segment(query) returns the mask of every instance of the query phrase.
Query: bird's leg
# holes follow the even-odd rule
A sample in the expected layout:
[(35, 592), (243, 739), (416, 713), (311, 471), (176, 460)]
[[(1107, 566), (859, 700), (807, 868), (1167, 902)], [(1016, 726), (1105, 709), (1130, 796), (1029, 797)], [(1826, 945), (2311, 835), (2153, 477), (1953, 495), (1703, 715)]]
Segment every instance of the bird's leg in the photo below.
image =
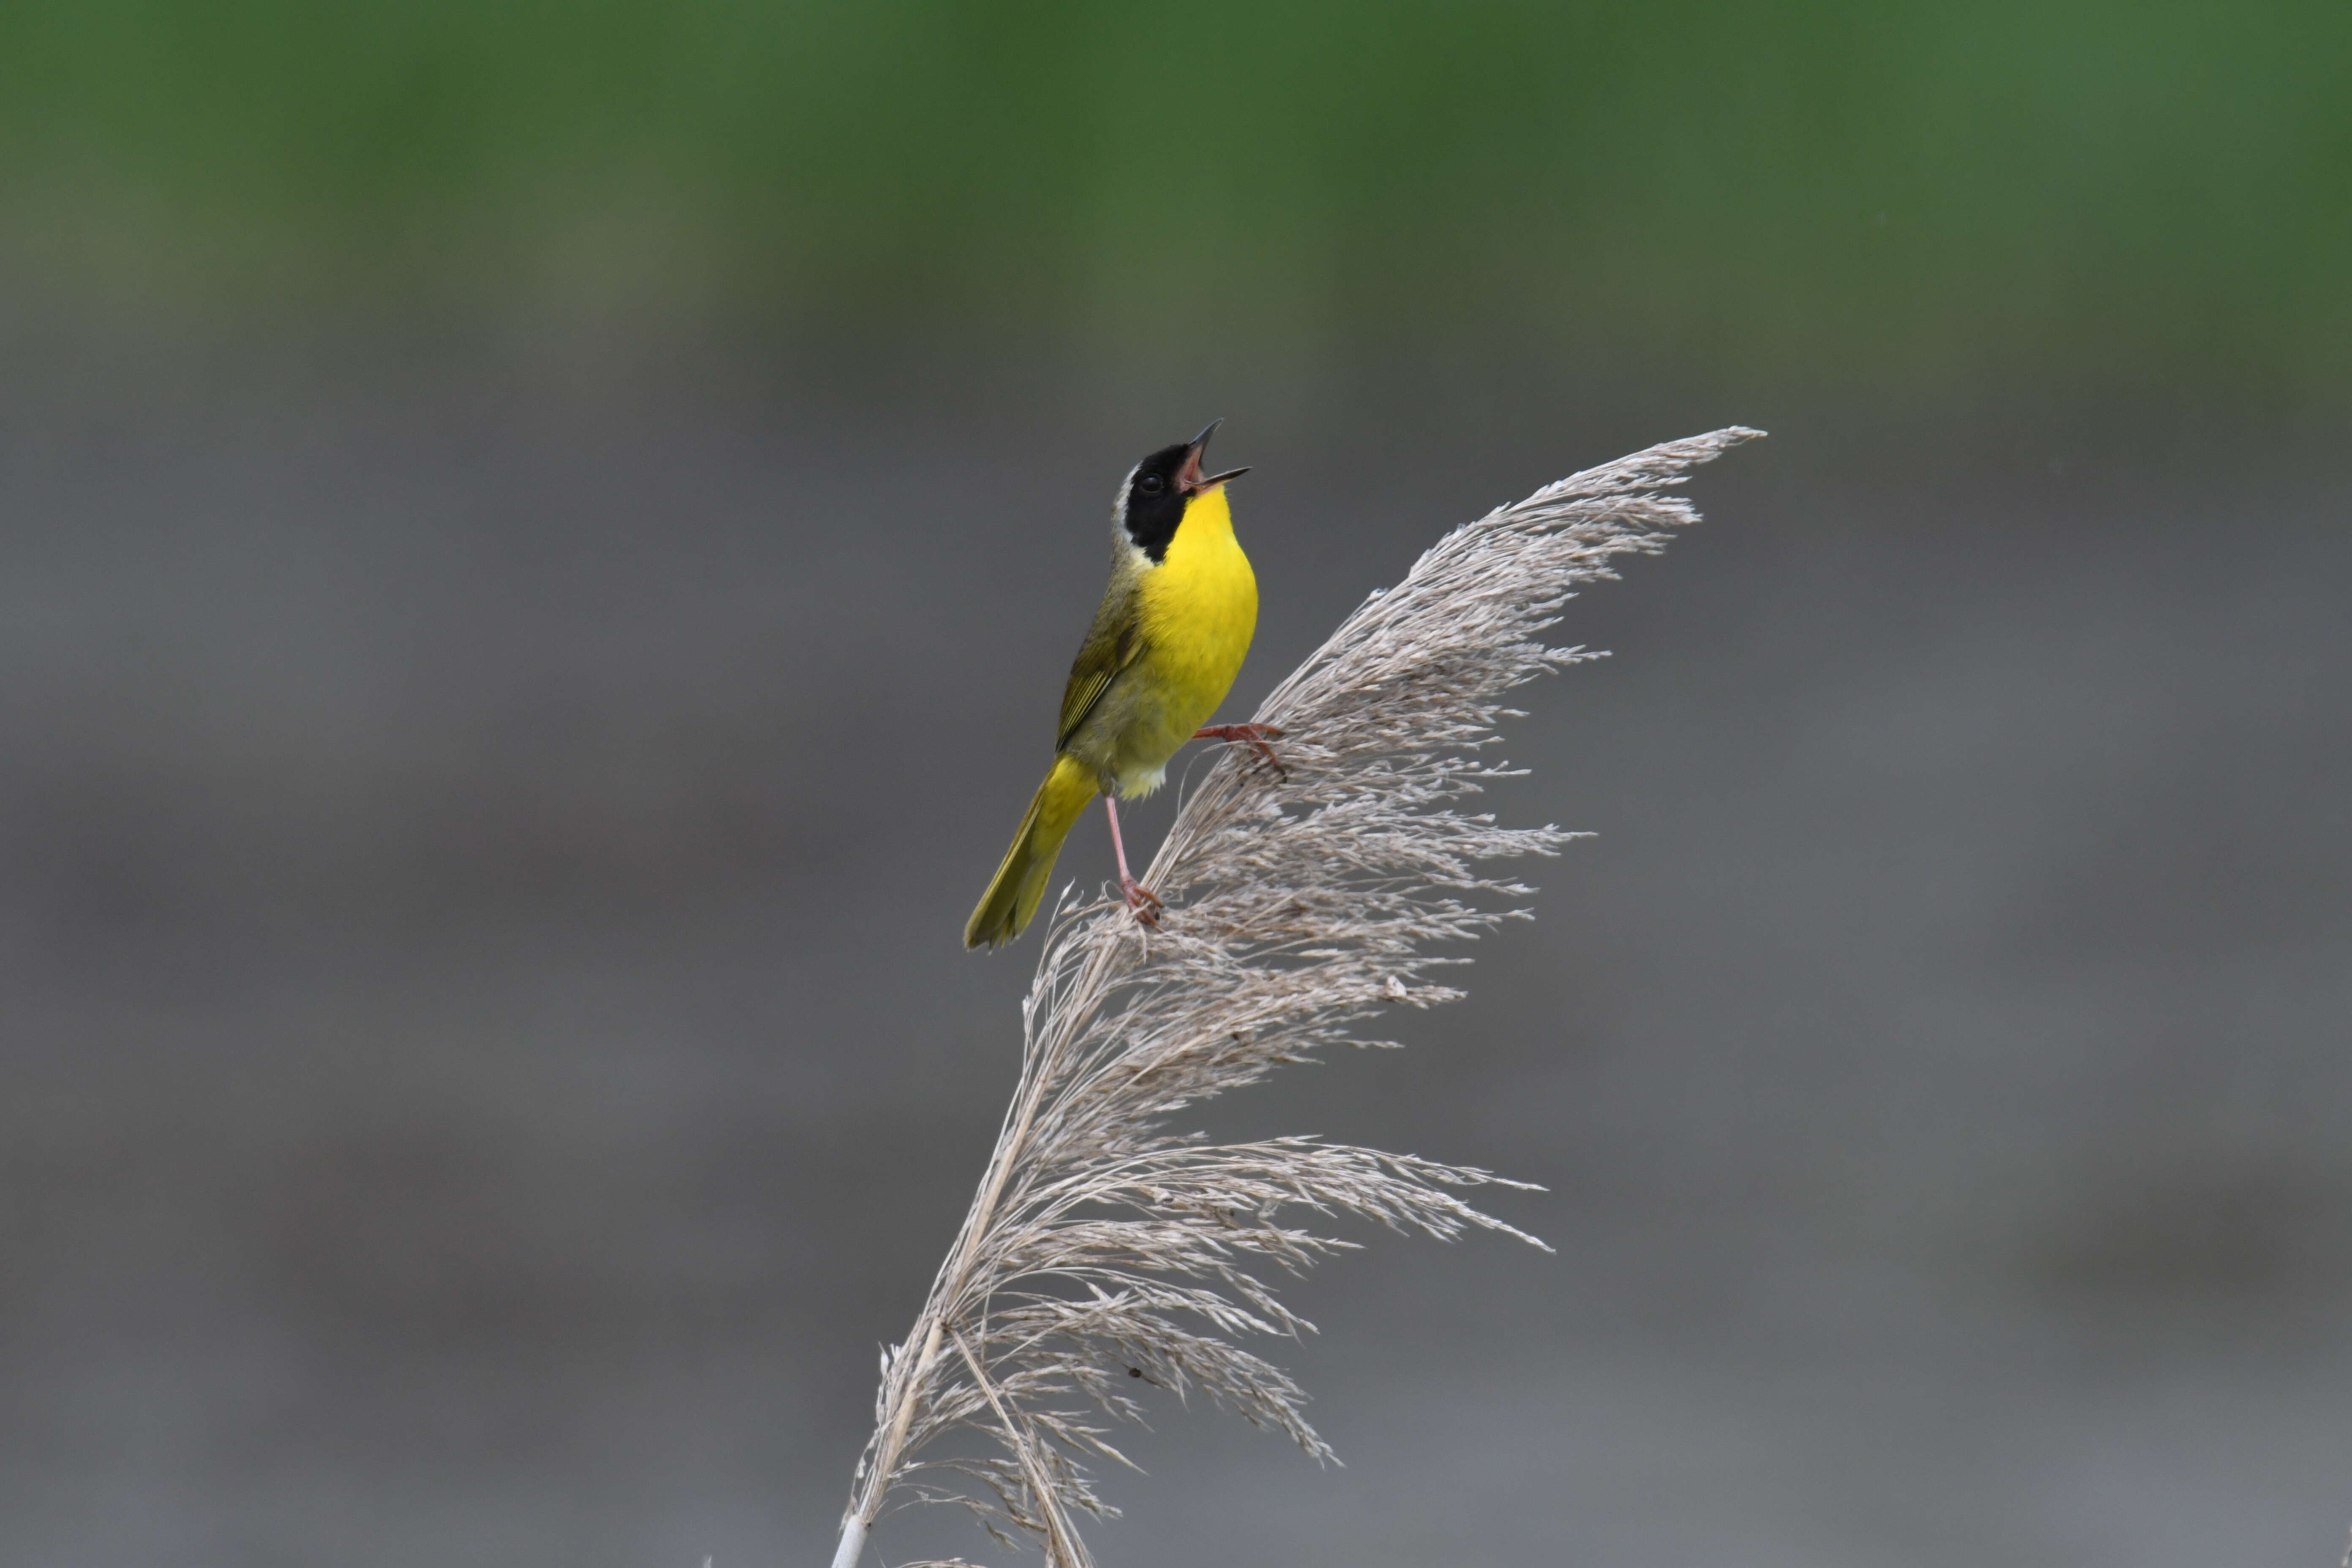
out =
[(1134, 910), (1145, 924), (1156, 927), (1158, 923), (1157, 910), (1164, 907), (1159, 897), (1135, 879), (1130, 873), (1125, 857), (1115, 796), (1108, 792), (1104, 796), (1122, 889), (1127, 906)]
[(1276, 726), (1256, 723), (1209, 726), (1199, 729), (1193, 738), (1197, 740), (1214, 740), (1226, 742), (1244, 742), (1251, 746), (1257, 755), (1282, 778), (1286, 779), (1286, 772), (1267, 742), (1284, 737), (1284, 731)]

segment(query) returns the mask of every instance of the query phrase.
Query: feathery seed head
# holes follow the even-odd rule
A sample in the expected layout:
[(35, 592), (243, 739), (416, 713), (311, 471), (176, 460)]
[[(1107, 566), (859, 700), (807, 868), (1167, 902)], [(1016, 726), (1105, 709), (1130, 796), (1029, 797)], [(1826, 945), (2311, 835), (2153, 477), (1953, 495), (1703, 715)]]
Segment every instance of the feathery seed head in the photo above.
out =
[[(1073, 1514), (1111, 1515), (1084, 1460), (1129, 1463), (1109, 1441), (1112, 1422), (1140, 1418), (1139, 1388), (1206, 1395), (1325, 1461), (1335, 1457), (1303, 1415), (1304, 1390), (1237, 1339), (1311, 1331), (1263, 1278), (1268, 1266), (1296, 1274), (1351, 1244), (1286, 1223), (1286, 1214), (1349, 1215), (1450, 1241), (1475, 1226), (1544, 1245), (1464, 1202), (1462, 1189), (1513, 1184), (1482, 1170), (1295, 1137), (1217, 1146), (1171, 1128), (1176, 1113), (1338, 1044), (1375, 1044), (1358, 1029), (1385, 1007), (1433, 1005), (1461, 994), (1430, 974), (1454, 959), (1439, 950), (1528, 913), (1528, 887), (1490, 874), (1493, 862), (1555, 853), (1575, 835), (1549, 826), (1517, 829), (1457, 808), (1486, 781), (1517, 772), (1482, 759), (1513, 688), (1596, 655), (1541, 640), (1576, 584), (1612, 578), (1616, 556), (1656, 552), (1696, 511), (1668, 489), (1696, 466), (1761, 433), (1738, 426), (1657, 447), (1559, 481), (1444, 536), (1393, 589), (1374, 593), (1265, 700), (1254, 721), (1284, 731), (1281, 775), (1233, 746), (1184, 803), (1145, 879), (1168, 904), (1156, 931), (1106, 898), (1065, 898), (1025, 1001), (1023, 1074), (980, 1190), (908, 1340), (884, 1356), (875, 1434), (862, 1460), (835, 1568), (849, 1568), (893, 1489), (971, 1509), (1000, 1540), (1039, 1544), (1055, 1568), (1091, 1564)], [(933, 1443), (961, 1428), (982, 1434), (998, 1453), (931, 1456)]]

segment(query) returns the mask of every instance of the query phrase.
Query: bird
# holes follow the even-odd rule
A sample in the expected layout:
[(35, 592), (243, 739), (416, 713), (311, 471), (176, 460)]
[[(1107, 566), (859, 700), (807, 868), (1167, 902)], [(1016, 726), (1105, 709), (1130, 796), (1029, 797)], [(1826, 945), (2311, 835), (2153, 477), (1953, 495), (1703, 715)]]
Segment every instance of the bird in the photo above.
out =
[(1197, 738), (1245, 744), (1279, 768), (1267, 742), (1282, 736), (1274, 725), (1202, 726), (1229, 691), (1253, 640), (1259, 603), (1255, 574), (1234, 534), (1225, 487), (1247, 468), (1204, 475), (1202, 459), (1220, 419), (1192, 439), (1159, 448), (1139, 461), (1119, 484), (1113, 508), (1110, 581), (1074, 662), (1063, 697), (1051, 765), (964, 931), (966, 948), (996, 947), (1017, 938), (1035, 913), (1063, 842), (1097, 793), (1104, 797), (1125, 906), (1143, 922), (1156, 927), (1161, 900), (1132, 877), (1124, 851), (1116, 801), (1146, 795), (1162, 784), (1168, 764), (1184, 742)]

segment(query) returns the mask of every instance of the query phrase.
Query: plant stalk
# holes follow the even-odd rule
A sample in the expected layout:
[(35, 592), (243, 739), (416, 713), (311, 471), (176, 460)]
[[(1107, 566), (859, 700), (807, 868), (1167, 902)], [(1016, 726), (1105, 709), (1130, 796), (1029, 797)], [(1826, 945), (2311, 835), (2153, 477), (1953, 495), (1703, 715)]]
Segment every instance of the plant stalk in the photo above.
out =
[[(948, 1308), (958, 1298), (981, 1239), (985, 1234), (1046, 1091), (1049, 1074), (1031, 1071), (1009, 1135), (1001, 1140), (984, 1188), (969, 1215), (908, 1343), (920, 1331), (924, 1345), (910, 1374), (903, 1381), (889, 1426), (865, 1483), (844, 1519), (833, 1568), (856, 1568), (873, 1521), (888, 1491), (925, 1378), (940, 1352), (946, 1331)], [(1105, 962), (1099, 953), (1088, 965), (1088, 981)]]

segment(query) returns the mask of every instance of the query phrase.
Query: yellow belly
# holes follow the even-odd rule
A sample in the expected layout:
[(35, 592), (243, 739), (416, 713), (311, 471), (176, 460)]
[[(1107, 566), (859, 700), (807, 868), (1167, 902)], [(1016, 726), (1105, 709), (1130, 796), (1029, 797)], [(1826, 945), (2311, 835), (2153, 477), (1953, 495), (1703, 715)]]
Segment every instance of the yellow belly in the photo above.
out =
[(1123, 795), (1137, 795), (1159, 786), (1168, 761), (1212, 715), (1229, 691), (1253, 639), (1258, 600), (1254, 573), (1233, 531), (1229, 509), (1221, 489), (1195, 499), (1160, 563), (1147, 573), (1139, 584), (1140, 622), (1148, 650), (1125, 681), (1132, 706), (1121, 723), (1114, 766)]

